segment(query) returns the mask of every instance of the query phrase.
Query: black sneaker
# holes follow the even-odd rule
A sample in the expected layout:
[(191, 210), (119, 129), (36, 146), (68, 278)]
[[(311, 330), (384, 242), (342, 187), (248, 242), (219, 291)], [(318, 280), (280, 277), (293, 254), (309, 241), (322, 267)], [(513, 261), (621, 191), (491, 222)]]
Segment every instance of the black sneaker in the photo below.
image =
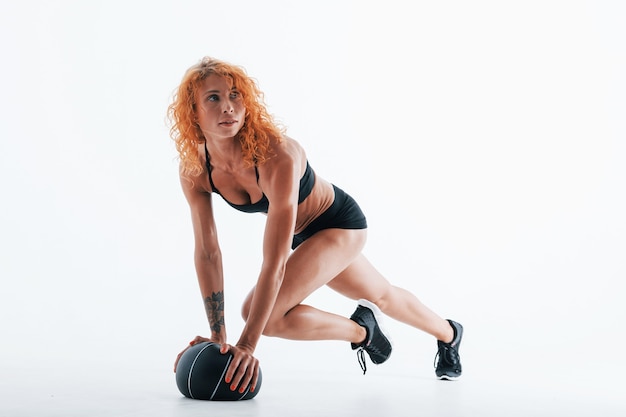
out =
[(446, 343), (439, 340), (437, 341), (438, 347), (438, 351), (435, 358), (436, 366), (436, 374), (438, 379), (455, 380), (461, 376), (462, 368), (458, 352), (460, 347), (463, 333), (463, 329), (462, 325), (451, 320), (448, 320), (454, 331), (454, 337), (451, 343)]
[(381, 323), (382, 313), (376, 305), (366, 300), (362, 299), (358, 301), (358, 306), (356, 310), (350, 318), (357, 323), (365, 328), (367, 333), (366, 338), (363, 342), (359, 344), (351, 343), (352, 350), (357, 350), (357, 356), (364, 374), (366, 371), (366, 366), (363, 351), (367, 352), (371, 360), (375, 364), (380, 364), (386, 361), (389, 357), (392, 350), (392, 346), (390, 340), (384, 333), (380, 325)]

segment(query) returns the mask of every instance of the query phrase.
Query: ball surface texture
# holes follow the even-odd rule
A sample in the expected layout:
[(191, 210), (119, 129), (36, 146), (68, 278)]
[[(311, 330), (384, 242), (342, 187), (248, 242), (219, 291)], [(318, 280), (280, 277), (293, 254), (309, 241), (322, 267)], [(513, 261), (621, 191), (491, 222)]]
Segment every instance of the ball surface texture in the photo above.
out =
[(185, 351), (179, 360), (176, 370), (176, 381), (179, 391), (186, 397), (194, 399), (222, 401), (232, 401), (252, 399), (256, 396), (261, 387), (262, 377), (260, 369), (257, 385), (254, 392), (250, 392), (249, 385), (243, 393), (239, 392), (239, 388), (235, 391), (230, 391), (230, 385), (225, 382), (224, 377), (233, 356), (230, 352), (225, 354), (220, 353), (220, 345), (212, 342), (201, 342), (192, 346)]

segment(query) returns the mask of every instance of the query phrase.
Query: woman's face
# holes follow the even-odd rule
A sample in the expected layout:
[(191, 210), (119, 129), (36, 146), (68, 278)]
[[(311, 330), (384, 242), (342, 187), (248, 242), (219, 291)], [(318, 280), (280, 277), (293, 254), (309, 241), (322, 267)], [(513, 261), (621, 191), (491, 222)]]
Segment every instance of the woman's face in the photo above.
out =
[(196, 92), (196, 114), (199, 125), (206, 139), (232, 138), (237, 134), (242, 127), (245, 119), (245, 108), (239, 92), (222, 76), (211, 74), (201, 83)]

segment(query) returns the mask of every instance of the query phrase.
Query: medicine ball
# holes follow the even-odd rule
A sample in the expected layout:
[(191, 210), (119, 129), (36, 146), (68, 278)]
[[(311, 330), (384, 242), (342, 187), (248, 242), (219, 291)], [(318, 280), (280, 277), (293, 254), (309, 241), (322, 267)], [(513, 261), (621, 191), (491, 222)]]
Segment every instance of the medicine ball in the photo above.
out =
[(260, 369), (258, 381), (254, 392), (250, 392), (249, 387), (241, 394), (238, 389), (234, 391), (230, 391), (230, 385), (225, 382), (224, 377), (233, 356), (230, 352), (224, 354), (220, 353), (220, 345), (212, 342), (201, 342), (190, 347), (184, 352), (179, 361), (176, 370), (176, 381), (179, 391), (186, 397), (194, 399), (224, 401), (232, 401), (252, 399), (256, 396), (261, 387), (262, 377)]

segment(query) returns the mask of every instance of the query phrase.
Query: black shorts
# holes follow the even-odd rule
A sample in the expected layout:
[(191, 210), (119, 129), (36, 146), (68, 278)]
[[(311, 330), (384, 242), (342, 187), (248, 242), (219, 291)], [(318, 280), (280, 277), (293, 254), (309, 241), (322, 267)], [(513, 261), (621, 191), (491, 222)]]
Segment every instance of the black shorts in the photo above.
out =
[(303, 231), (293, 236), (292, 250), (296, 248), (303, 242), (321, 230), (333, 228), (346, 229), (366, 229), (367, 225), (366, 218), (356, 201), (349, 195), (339, 188), (333, 185), (335, 195), (335, 199), (330, 207), (318, 217), (311, 222)]

